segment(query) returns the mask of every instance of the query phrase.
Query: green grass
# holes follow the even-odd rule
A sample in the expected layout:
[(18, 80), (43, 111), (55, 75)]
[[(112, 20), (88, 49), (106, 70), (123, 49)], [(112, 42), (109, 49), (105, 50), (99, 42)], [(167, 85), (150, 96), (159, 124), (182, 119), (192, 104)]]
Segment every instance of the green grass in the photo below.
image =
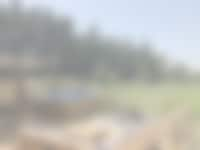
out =
[(162, 84), (154, 86), (150, 85), (142, 85), (134, 84), (128, 83), (130, 84), (115, 84), (107, 85), (103, 88), (105, 93), (108, 97), (116, 102), (121, 105), (129, 107), (134, 107), (136, 106), (146, 111), (156, 113), (160, 113), (172, 110), (183, 105), (187, 105), (192, 108), (193, 112), (200, 114), (200, 85), (188, 84)]

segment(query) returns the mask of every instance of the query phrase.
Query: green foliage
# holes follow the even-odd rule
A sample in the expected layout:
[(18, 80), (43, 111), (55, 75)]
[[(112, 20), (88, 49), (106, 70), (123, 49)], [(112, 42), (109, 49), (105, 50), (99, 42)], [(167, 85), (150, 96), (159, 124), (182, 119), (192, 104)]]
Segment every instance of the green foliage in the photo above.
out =
[(111, 78), (123, 80), (139, 80), (157, 82), (165, 78), (164, 72), (166, 69), (165, 62), (162, 57), (157, 54), (154, 50), (154, 48), (146, 44), (141, 44), (135, 45), (131, 43), (109, 38), (109, 37), (102, 36), (98, 29), (93, 27), (89, 29), (89, 31), (81, 34), (76, 32), (75, 25), (70, 18), (52, 15), (54, 13), (36, 10), (28, 11), (22, 10), (16, 12), (10, 9), (2, 9), (0, 12), (0, 48), (1, 54), (8, 53), (18, 56), (18, 58), (23, 59), (23, 57), (28, 57), (32, 58), (40, 64), (32, 73), (33, 74), (45, 73), (72, 76), (81, 79), (99, 79), (97, 78), (106, 79), (110, 79)]

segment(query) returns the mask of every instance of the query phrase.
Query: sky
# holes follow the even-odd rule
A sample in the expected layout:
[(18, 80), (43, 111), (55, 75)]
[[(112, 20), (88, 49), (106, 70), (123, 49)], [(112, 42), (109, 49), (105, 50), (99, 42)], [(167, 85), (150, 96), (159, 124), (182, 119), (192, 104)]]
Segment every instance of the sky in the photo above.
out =
[[(51, 9), (59, 14), (73, 17), (74, 20), (80, 30), (88, 29), (86, 28), (93, 24), (98, 24), (99, 28), (106, 34), (121, 37), (128, 38), (132, 41), (149, 41), (160, 52), (174, 62), (182, 62), (188, 65), (195, 70), (200, 70), (200, 22), (200, 0), (24, 0), (27, 7), (42, 7)], [(0, 0), (3, 2), (9, 0)]]

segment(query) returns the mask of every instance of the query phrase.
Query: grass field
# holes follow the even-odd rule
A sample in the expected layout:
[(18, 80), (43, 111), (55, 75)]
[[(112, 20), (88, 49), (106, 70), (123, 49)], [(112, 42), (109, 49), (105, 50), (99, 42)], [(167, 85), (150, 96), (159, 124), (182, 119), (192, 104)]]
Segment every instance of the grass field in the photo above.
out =
[[(172, 110), (183, 105), (187, 105), (192, 108), (193, 112), (200, 116), (200, 85), (196, 84), (179, 84), (169, 83), (152, 85), (148, 84), (141, 84), (129, 82), (124, 83), (102, 83), (92, 82), (85, 81), (87, 82), (81, 82), (80, 85), (86, 86), (91, 84), (101, 88), (99, 89), (103, 89), (103, 94), (108, 103), (113, 101), (123, 106), (132, 107), (136, 107), (140, 108), (145, 111), (155, 113), (160, 113)], [(1, 84), (0, 89), (1, 89), (0, 98), (6, 100), (15, 98), (14, 92), (15, 88), (10, 82), (8, 85), (7, 81), (5, 84)], [(46, 85), (45, 90), (49, 85), (47, 80), (47, 83), (39, 82), (40, 84), (38, 86), (34, 86), (32, 93), (36, 90), (45, 94), (47, 93), (42, 90), (44, 88), (40, 85)], [(70, 82), (62, 83), (68, 85)]]
[(107, 95), (109, 97), (113, 100), (117, 102), (121, 105), (124, 105), (129, 107), (133, 107), (135, 106), (140, 108), (150, 113), (150, 112), (155, 113), (160, 113), (172, 110), (182, 106), (182, 105), (186, 105), (190, 107), (195, 114), (199, 115), (200, 113), (200, 85), (190, 84), (163, 84), (155, 85), (133, 84), (127, 83), (129, 84), (115, 84), (107, 85), (104, 87), (104, 91)]

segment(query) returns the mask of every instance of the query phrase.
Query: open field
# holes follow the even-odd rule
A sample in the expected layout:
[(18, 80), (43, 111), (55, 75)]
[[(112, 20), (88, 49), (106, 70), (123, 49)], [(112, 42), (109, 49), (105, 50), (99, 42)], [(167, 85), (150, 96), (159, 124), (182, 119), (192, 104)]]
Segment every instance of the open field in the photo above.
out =
[(200, 113), (200, 85), (192, 84), (167, 84), (151, 85), (133, 84), (127, 83), (129, 84), (119, 84), (105, 85), (104, 90), (105, 94), (113, 100), (118, 102), (120, 105), (124, 105), (129, 107), (137, 107), (142, 109), (148, 112), (149, 113), (161, 113), (169, 111), (174, 109), (183, 105), (186, 105), (191, 108), (194, 113), (198, 116)]
[[(80, 87), (89, 87), (92, 85), (95, 89), (100, 91), (100, 96), (102, 96), (106, 103), (116, 103), (122, 106), (127, 106), (131, 108), (133, 107), (139, 108), (148, 112), (149, 113), (160, 113), (169, 111), (181, 106), (182, 105), (187, 105), (192, 108), (193, 112), (200, 115), (200, 85), (196, 84), (176, 84), (172, 83), (164, 84), (156, 84), (156, 85), (132, 83), (103, 83), (85, 82), (81, 82), (77, 84), (82, 86)], [(43, 96), (44, 97), (48, 97), (48, 91), (52, 93), (51, 86), (56, 86), (49, 81), (43, 82), (45, 81), (38, 81), (38, 85), (35, 85), (28, 89), (27, 88), (27, 93), (31, 92), (31, 96), (35, 98)], [(0, 95), (0, 99), (5, 103), (9, 103), (11, 99), (15, 99), (16, 90), (15, 83), (5, 82), (5, 84), (1, 84), (0, 87), (1, 92)], [(63, 87), (70, 87), (70, 85), (73, 85), (73, 82), (62, 82)], [(59, 89), (59, 83), (58, 86)]]

